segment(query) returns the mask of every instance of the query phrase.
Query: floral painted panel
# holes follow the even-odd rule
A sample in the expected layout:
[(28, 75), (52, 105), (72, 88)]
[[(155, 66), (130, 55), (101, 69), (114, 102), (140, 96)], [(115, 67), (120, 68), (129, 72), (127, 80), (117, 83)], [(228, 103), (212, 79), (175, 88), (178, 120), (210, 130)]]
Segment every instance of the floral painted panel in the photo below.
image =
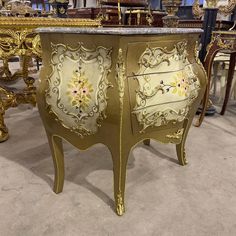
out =
[(199, 81), (192, 69), (192, 67), (187, 58), (187, 48), (186, 50), (187, 43), (184, 41), (176, 44), (173, 50), (169, 51), (164, 48), (147, 48), (140, 58), (139, 62), (140, 70), (135, 74), (135, 78), (138, 82), (139, 88), (136, 92), (136, 105), (133, 110), (139, 123), (144, 128), (139, 132), (144, 132), (145, 128), (156, 126), (156, 127), (164, 125), (170, 122), (183, 121), (188, 115), (189, 108), (194, 100), (198, 95), (200, 87)]
[(107, 49), (103, 47), (97, 47), (96, 49), (92, 50), (86, 48), (81, 44), (76, 48), (71, 48), (68, 46), (62, 44), (52, 45), (52, 51), (51, 62), (52, 72), (48, 79), (48, 87), (46, 101), (51, 112), (54, 113), (63, 126), (75, 132), (82, 137), (96, 133), (100, 124), (99, 123), (105, 116), (105, 110), (107, 106), (107, 97), (106, 95), (109, 84), (107, 77), (111, 67), (111, 49)]

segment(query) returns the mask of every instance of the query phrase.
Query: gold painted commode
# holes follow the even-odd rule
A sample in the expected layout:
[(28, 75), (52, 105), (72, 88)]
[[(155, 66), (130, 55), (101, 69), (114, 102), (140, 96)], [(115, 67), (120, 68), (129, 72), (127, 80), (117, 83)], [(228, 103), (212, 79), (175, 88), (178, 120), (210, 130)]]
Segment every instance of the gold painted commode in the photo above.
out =
[(97, 143), (101, 143), (107, 146), (112, 155), (114, 171), (114, 194), (117, 215), (121, 215), (125, 212), (124, 197), (127, 160), (131, 149), (142, 140), (146, 145), (150, 145), (150, 138), (165, 143), (175, 143), (180, 165), (186, 165), (185, 148), (185, 141), (195, 113), (204, 93), (206, 85), (206, 75), (202, 65), (196, 57), (195, 46), (201, 30), (197, 29), (147, 28), (126, 29), (110, 28), (42, 28), (37, 30), (41, 37), (43, 65), (40, 76), (40, 82), (37, 93), (37, 100), (39, 109), (47, 134), (54, 162), (55, 170), (54, 192), (59, 193), (63, 190), (64, 174), (64, 161), (62, 145), (62, 138), (68, 141), (79, 149), (84, 150)]

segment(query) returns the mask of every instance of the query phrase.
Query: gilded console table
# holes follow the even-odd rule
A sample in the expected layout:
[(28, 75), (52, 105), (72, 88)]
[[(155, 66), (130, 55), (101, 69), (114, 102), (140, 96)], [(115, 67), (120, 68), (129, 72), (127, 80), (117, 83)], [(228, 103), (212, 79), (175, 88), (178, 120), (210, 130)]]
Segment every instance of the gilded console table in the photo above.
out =
[(37, 92), (37, 101), (40, 114), (46, 131), (54, 162), (55, 170), (54, 192), (59, 193), (63, 190), (64, 174), (64, 161), (62, 143), (62, 138), (68, 141), (78, 148), (84, 150), (97, 143), (102, 143), (106, 145), (112, 154), (114, 174), (114, 194), (117, 214), (121, 215), (125, 212), (124, 201), (126, 166), (130, 150), (139, 142), (143, 141), (148, 145), (151, 138), (164, 143), (176, 143), (177, 156), (181, 165), (186, 165), (185, 148), (186, 137), (194, 115), (205, 91), (206, 81), (206, 75), (203, 67), (196, 57), (194, 48), (199, 35), (202, 31), (198, 29), (178, 29), (138, 28), (134, 29), (104, 28), (91, 29), (83, 28), (42, 28), (38, 30), (41, 40), (43, 65), (40, 75), (40, 82)]
[[(39, 18), (35, 17), (33, 18), (29, 17), (25, 18), (19, 17), (0, 17), (0, 58), (3, 62), (3, 66), (0, 70), (0, 82), (4, 82), (4, 84), (8, 82), (17, 80), (19, 78), (23, 78), (26, 84), (26, 88), (22, 91), (16, 93), (16, 94), (0, 85), (0, 142), (4, 141), (8, 139), (8, 131), (4, 122), (4, 118), (3, 117), (6, 110), (10, 107), (16, 106), (20, 103), (30, 103), (35, 105), (35, 94), (34, 79), (28, 76), (28, 69), (29, 63), (32, 57), (41, 58), (41, 48), (38, 35), (34, 31), (34, 29), (40, 26), (49, 27), (57, 26), (66, 27), (81, 27), (83, 26), (92, 27), (100, 26), (100, 22), (98, 21), (83, 19), (72, 19), (50, 18)], [(8, 60), (15, 56), (19, 56), (21, 59), (21, 70), (13, 74), (10, 72), (8, 65)]]
[(236, 32), (234, 31), (214, 31), (212, 35), (212, 39), (209, 45), (208, 44), (207, 52), (206, 56), (204, 60), (204, 67), (207, 73), (208, 81), (204, 98), (202, 103), (203, 107), (197, 123), (198, 124), (195, 125), (199, 127), (202, 123), (204, 119), (205, 113), (208, 105), (210, 89), (211, 79), (211, 70), (215, 55), (220, 51), (220, 52), (229, 53), (230, 55), (230, 62), (226, 87), (226, 91), (223, 105), (220, 114), (224, 115), (226, 109), (230, 94), (231, 88), (234, 72), (236, 56)]

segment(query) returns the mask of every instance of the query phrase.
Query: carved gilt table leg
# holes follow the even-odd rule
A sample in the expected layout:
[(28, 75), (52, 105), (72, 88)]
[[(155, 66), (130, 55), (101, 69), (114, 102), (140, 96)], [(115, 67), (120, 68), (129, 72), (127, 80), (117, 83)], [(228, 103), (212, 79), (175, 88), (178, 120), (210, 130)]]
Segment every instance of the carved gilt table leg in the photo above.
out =
[(29, 77), (29, 66), (30, 60), (33, 58), (28, 56), (26, 56), (26, 55), (22, 57), (22, 74), (24, 81), (25, 82), (27, 86), (27, 90), (30, 91), (34, 90), (33, 91), (35, 92), (35, 88), (34, 85), (35, 79), (31, 77)]
[(4, 106), (1, 96), (1, 87), (0, 90), (0, 142), (2, 142), (6, 141), (9, 137), (8, 130), (4, 122), (5, 107)]
[[(12, 75), (10, 70), (9, 69), (8, 60), (5, 58), (2, 59), (3, 63), (3, 66), (0, 71), (0, 80), (5, 80), (10, 81), (8, 80), (12, 81), (11, 80)], [(5, 77), (2, 76), (5, 75)]]
[(8, 91), (5, 89), (1, 87), (0, 88), (0, 142), (2, 142), (6, 141), (9, 137), (8, 130), (4, 122), (4, 116), (5, 112), (11, 105), (15, 103), (15, 98), (13, 93)]
[(20, 104), (24, 104), (29, 103), (33, 105), (34, 107), (36, 104), (36, 96), (35, 92), (21, 91), (17, 91), (19, 92), (15, 93), (6, 89), (2, 87), (0, 87), (0, 142), (2, 142), (6, 141), (9, 137), (8, 130), (4, 122), (4, 117), (5, 111), (11, 107), (15, 107), (19, 105)]
[(4, 122), (4, 118), (3, 116), (4, 114), (1, 110), (0, 113), (0, 142), (2, 142), (6, 141), (9, 137), (8, 130)]

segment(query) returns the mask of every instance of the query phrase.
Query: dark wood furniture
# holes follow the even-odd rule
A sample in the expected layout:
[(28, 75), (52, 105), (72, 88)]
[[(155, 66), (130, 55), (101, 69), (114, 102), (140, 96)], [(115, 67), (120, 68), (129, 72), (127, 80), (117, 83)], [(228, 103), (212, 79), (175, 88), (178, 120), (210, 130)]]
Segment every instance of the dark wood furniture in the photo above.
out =
[[(100, 0), (98, 1), (101, 7), (105, 5), (106, 6), (117, 6), (118, 10), (118, 17), (119, 21), (118, 24), (120, 25), (124, 24), (125, 19), (123, 13), (122, 15), (121, 7), (126, 7), (130, 8), (130, 10), (134, 8), (135, 7), (144, 7), (144, 11), (147, 8), (148, 4), (148, 0), (119, 0), (121, 1), (115, 0)], [(147, 13), (147, 21), (150, 22), (152, 21), (152, 16), (151, 18), (151, 14), (149, 18)], [(149, 24), (150, 26), (150, 23)]]
[[(190, 20), (180, 19), (178, 28), (202, 28), (203, 26), (203, 20)], [(228, 30), (233, 26), (233, 22), (229, 21), (216, 21), (215, 30)]]
[(103, 8), (97, 7), (92, 7), (88, 8), (70, 9), (68, 9), (68, 15), (69, 17), (76, 18), (97, 19), (100, 15), (102, 18), (101, 22), (102, 24), (103, 25), (115, 25), (119, 24), (118, 13), (118, 8), (116, 7), (101, 7)]
[[(129, 25), (144, 26), (150, 25), (159, 27), (163, 27), (162, 18), (167, 13), (163, 12), (157, 11), (152, 11), (146, 7), (148, 6), (148, 0), (140, 0), (136, 1), (130, 0), (121, 0), (120, 5), (128, 8), (123, 16), (122, 24)], [(119, 13), (120, 14), (117, 0), (102, 0), (98, 2), (101, 7), (92, 7), (88, 8), (72, 9), (68, 11), (69, 18), (70, 17), (87, 18), (91, 19), (102, 18), (102, 25), (106, 26), (109, 25), (120, 25), (119, 17)]]
[(132, 10), (127, 10), (125, 13), (125, 25), (147, 26), (162, 27), (163, 27), (163, 23), (162, 18), (167, 15), (165, 12), (157, 11), (158, 10), (139, 9), (136, 9)]
[(230, 94), (231, 88), (234, 72), (236, 57), (235, 59), (236, 53), (236, 31), (214, 31), (212, 35), (212, 39), (210, 44), (209, 44), (207, 53), (204, 62), (204, 67), (206, 71), (208, 78), (208, 83), (206, 89), (205, 95), (203, 101), (203, 106), (202, 111), (199, 117), (198, 121), (196, 125), (198, 127), (202, 124), (208, 104), (210, 88), (211, 80), (211, 70), (214, 58), (216, 54), (220, 51), (220, 52), (229, 53), (230, 55), (230, 62), (228, 75), (226, 87), (226, 91), (223, 105), (220, 114), (224, 115), (226, 109)]
[[(141, 7), (146, 6), (148, 5), (148, 1), (146, 0), (120, 0), (120, 6), (131, 7)], [(110, 5), (117, 6), (118, 4), (118, 0), (100, 0), (100, 4), (104, 5), (108, 5), (112, 6)]]

